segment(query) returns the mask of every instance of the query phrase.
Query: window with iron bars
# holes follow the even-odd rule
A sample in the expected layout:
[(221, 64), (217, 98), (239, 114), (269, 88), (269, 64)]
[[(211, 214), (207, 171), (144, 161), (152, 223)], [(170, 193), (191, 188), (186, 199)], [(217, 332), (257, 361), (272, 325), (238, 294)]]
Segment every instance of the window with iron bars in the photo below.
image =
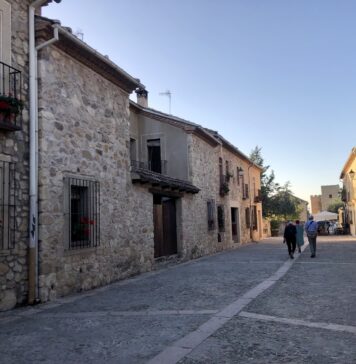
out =
[(224, 206), (222, 205), (218, 205), (217, 210), (218, 228), (219, 232), (224, 232), (225, 230), (225, 219)]
[(11, 249), (14, 247), (15, 235), (15, 197), (14, 178), (15, 164), (10, 162), (0, 160), (0, 251), (3, 251)]
[(246, 228), (250, 228), (251, 224), (250, 223), (250, 208), (245, 208), (245, 216)]
[(67, 249), (77, 249), (95, 247), (100, 244), (100, 186), (98, 181), (83, 178), (65, 177), (65, 183), (66, 191), (65, 195), (66, 235)]
[(210, 231), (215, 229), (215, 213), (214, 215), (215, 209), (215, 201), (213, 200), (208, 200), (207, 202), (207, 206), (208, 230)]

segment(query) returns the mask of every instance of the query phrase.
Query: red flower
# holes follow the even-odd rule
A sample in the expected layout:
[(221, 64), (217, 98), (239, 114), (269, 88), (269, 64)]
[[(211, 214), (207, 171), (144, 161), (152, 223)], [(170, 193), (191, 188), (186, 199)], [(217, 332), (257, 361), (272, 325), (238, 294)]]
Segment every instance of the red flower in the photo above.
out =
[(0, 109), (5, 110), (9, 110), (11, 107), (9, 103), (5, 101), (0, 101)]

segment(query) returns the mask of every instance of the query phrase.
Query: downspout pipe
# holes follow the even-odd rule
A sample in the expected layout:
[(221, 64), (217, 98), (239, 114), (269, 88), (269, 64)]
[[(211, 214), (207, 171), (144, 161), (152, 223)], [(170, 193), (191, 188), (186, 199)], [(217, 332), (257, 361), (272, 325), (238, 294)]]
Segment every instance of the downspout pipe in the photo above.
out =
[(251, 242), (254, 242), (253, 235), (253, 224), (252, 226), (253, 219), (252, 202), (252, 195), (250, 179), (250, 168), (255, 164), (251, 163), (248, 167), (248, 183), (249, 193), (250, 211), (250, 236)]
[(37, 9), (49, 2), (48, 0), (37, 0), (29, 5), (29, 11), (28, 15), (29, 21), (29, 116), (30, 162), (29, 182), (30, 184), (30, 203), (29, 226), (29, 270), (28, 281), (29, 285), (28, 300), (28, 304), (34, 304), (39, 301), (38, 268), (38, 91), (37, 68), (37, 51), (58, 40), (58, 29), (54, 27), (54, 38), (41, 44), (36, 49), (35, 38), (35, 13)]

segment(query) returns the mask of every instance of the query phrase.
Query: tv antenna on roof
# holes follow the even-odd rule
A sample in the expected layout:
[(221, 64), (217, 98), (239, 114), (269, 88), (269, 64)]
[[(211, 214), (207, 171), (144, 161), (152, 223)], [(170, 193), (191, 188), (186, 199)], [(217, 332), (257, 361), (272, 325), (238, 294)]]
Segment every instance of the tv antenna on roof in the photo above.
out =
[(162, 96), (167, 96), (169, 100), (169, 114), (171, 114), (171, 96), (172, 94), (170, 90), (166, 90), (165, 92), (162, 92), (158, 94)]

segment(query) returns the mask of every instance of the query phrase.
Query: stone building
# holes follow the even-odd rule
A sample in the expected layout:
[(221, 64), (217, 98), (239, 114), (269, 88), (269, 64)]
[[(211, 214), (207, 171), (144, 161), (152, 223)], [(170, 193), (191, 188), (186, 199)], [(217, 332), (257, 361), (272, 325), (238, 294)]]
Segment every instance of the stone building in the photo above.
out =
[(144, 184), (153, 197), (155, 257), (177, 253), (183, 260), (238, 246), (236, 244), (262, 238), (262, 212), (260, 200), (260, 168), (255, 165), (242, 153), (216, 132), (204, 128), (188, 121), (148, 108), (147, 90), (138, 90), (138, 104), (131, 102), (131, 131), (130, 137), (133, 183), (140, 185)]
[(325, 186), (321, 186), (321, 195), (314, 195), (310, 196), (311, 202), (311, 210), (312, 214), (316, 214), (322, 211), (328, 211), (330, 205), (332, 204), (341, 202), (340, 195), (340, 189), (339, 185), (323, 185)]
[[(0, 115), (8, 114), (4, 103), (10, 95), (19, 108), (9, 117), (0, 118), (0, 199), (2, 207), (0, 215), (0, 310), (10, 309), (17, 304), (43, 302), (74, 292), (93, 288), (152, 269), (157, 258), (176, 255), (183, 259), (189, 259), (227, 249), (262, 236), (262, 207), (259, 199), (260, 169), (235, 147), (217, 133), (181, 119), (149, 109), (146, 104), (129, 102), (129, 94), (136, 89), (143, 102), (146, 91), (141, 82), (90, 47), (57, 22), (41, 17), (39, 8), (52, 1), (38, 0), (34, 2), (0, 0), (2, 45), (3, 79), (18, 77), (10, 81), (11, 90), (0, 84)], [(35, 33), (30, 31), (36, 10)], [(19, 99), (25, 103), (22, 111)], [(11, 22), (6, 22), (11, 12)]]
[(311, 204), (311, 212), (312, 214), (316, 214), (322, 211), (321, 202), (321, 195), (312, 195), (310, 196)]
[(340, 177), (343, 182), (342, 199), (344, 203), (343, 220), (342, 222), (346, 231), (350, 231), (353, 236), (356, 236), (356, 187), (355, 182), (356, 160), (356, 146), (351, 151), (351, 152), (346, 161), (341, 172)]
[(21, 0), (11, 1), (0, 0), (0, 49), (0, 165), (0, 311), (9, 309), (26, 301), (28, 288), (27, 281), (28, 275), (27, 256), (29, 183), (29, 142), (28, 107), (28, 1)]
[(321, 186), (321, 205), (322, 211), (326, 211), (328, 210), (330, 205), (339, 202), (341, 202), (340, 195), (340, 187), (337, 183), (337, 185), (327, 185)]
[(59, 30), (59, 40), (40, 52), (38, 69), (39, 83), (39, 240), (40, 247), (39, 260), (39, 298), (42, 302), (70, 292), (89, 289), (151, 269), (153, 261), (152, 199), (141, 186), (133, 188), (129, 167), (129, 93), (144, 85), (74, 36), (69, 30), (43, 18), (39, 18), (37, 24), (37, 39), (47, 41), (52, 35), (54, 26)]

